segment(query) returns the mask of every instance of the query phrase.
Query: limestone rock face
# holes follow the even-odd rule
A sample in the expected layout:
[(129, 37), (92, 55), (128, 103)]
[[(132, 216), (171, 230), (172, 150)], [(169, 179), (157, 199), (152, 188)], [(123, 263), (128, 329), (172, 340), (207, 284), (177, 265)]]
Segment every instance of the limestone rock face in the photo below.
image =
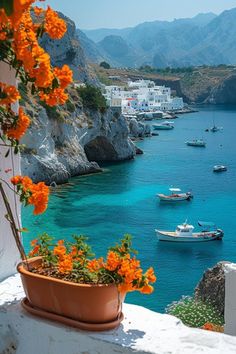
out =
[(131, 120), (130, 118), (129, 124), (130, 134), (131, 136), (136, 138), (141, 137), (151, 136), (151, 129), (150, 125), (145, 123), (139, 122), (134, 118), (132, 118)]
[(209, 269), (205, 271), (202, 278), (195, 289), (194, 295), (196, 299), (205, 302), (209, 302), (215, 306), (222, 315), (224, 315), (225, 290), (225, 282), (224, 265), (229, 262), (218, 262), (214, 267)]
[(77, 38), (76, 31), (75, 23), (70, 19), (63, 14), (59, 12), (59, 16), (65, 20), (67, 25), (67, 31), (61, 40), (53, 40), (45, 33), (40, 41), (40, 45), (48, 52), (51, 58), (51, 62), (53, 66), (61, 67), (65, 64), (69, 65), (73, 72), (74, 80), (80, 80), (83, 82), (88, 82), (93, 83), (97, 82), (97, 79), (93, 77), (89, 71), (89, 67), (82, 48)]
[(214, 88), (207, 100), (207, 102), (218, 104), (236, 104), (236, 98), (235, 94), (236, 90), (236, 74), (233, 74), (224, 80), (221, 84)]
[(35, 181), (44, 181), (49, 184), (54, 181), (57, 183), (63, 183), (67, 181), (69, 177), (84, 174), (101, 171), (100, 166), (94, 161), (116, 161), (130, 159), (135, 156), (135, 148), (129, 137), (129, 131), (125, 120), (123, 116), (115, 117), (110, 109), (104, 114), (97, 112), (84, 111), (81, 107), (77, 107), (73, 113), (67, 114), (66, 118), (48, 116), (46, 109), (39, 105), (35, 105), (33, 109), (31, 105), (32, 124), (22, 142), (27, 148), (22, 155), (22, 173), (29, 176)]

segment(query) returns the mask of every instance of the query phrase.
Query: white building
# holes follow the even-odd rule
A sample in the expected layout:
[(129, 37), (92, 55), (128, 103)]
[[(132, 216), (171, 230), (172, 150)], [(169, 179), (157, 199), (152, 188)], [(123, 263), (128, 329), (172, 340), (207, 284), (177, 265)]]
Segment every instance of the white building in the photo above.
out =
[(119, 102), (123, 113), (128, 113), (132, 114), (138, 111), (152, 111), (157, 110), (166, 111), (181, 110), (184, 106), (183, 99), (179, 97), (171, 97), (171, 90), (169, 87), (161, 86), (156, 86), (154, 82), (149, 80), (140, 80), (136, 81), (128, 81), (128, 88), (112, 85), (114, 86), (105, 86), (105, 91), (104, 95), (107, 101), (108, 105), (113, 106), (114, 102), (117, 104)]

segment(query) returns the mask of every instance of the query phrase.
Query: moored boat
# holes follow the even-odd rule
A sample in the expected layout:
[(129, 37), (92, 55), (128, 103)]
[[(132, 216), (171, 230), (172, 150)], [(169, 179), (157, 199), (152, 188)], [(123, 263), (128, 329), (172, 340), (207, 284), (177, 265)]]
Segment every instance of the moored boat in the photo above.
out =
[(210, 128), (211, 133), (212, 132), (216, 132), (220, 130), (220, 128), (214, 125), (214, 126)]
[(227, 166), (221, 165), (215, 165), (213, 168), (213, 172), (220, 172), (227, 171)]
[(181, 201), (189, 200), (194, 197), (193, 196), (191, 192), (181, 193), (181, 189), (177, 188), (169, 188), (169, 189), (171, 193), (170, 195), (161, 194), (157, 194), (158, 198), (159, 196), (160, 201), (174, 202)]
[(157, 124), (153, 124), (152, 126), (154, 130), (170, 130), (174, 128), (174, 122), (167, 121)]
[(222, 230), (221, 229), (217, 229), (214, 223), (208, 222), (204, 222), (198, 221), (199, 226), (203, 227), (203, 230), (199, 232), (193, 232), (194, 228), (194, 226), (189, 224), (186, 222), (182, 224), (177, 226), (175, 231), (169, 231), (155, 230), (159, 241), (183, 242), (203, 242), (216, 240), (220, 240), (222, 239), (224, 234)]
[(188, 141), (185, 143), (189, 146), (200, 147), (205, 147), (206, 145), (206, 143), (201, 139), (193, 139), (195, 140)]
[(223, 129), (223, 127), (220, 127), (216, 126), (214, 122), (213, 121), (213, 125), (210, 129), (211, 132), (215, 132), (219, 131)]

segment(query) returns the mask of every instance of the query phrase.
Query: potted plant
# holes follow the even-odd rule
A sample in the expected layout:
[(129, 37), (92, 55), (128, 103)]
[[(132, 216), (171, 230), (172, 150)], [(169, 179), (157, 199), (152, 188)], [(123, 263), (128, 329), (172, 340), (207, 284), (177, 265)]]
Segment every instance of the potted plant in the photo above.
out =
[[(152, 267), (144, 274), (132, 248), (129, 236), (125, 236), (120, 244), (109, 249), (106, 257), (97, 259), (93, 257), (84, 237), (80, 236), (74, 236), (74, 242), (59, 241), (55, 244), (49, 236), (44, 234), (37, 240), (32, 241), (33, 248), (28, 259), (21, 242), (21, 232), (25, 230), (17, 225), (9, 201), (4, 189), (6, 186), (16, 193), (22, 203), (26, 205), (30, 204), (34, 206), (34, 214), (43, 213), (47, 208), (49, 189), (42, 181), (36, 184), (27, 176), (14, 176), (8, 179), (8, 173), (14, 171), (14, 160), (6, 171), (6, 178), (0, 179), (0, 192), (15, 241), (23, 261), (16, 267), (20, 273), (26, 296), (22, 304), (26, 310), (34, 314), (76, 326), (82, 329), (100, 330), (113, 328), (119, 324), (122, 319), (122, 302), (128, 291), (138, 290), (144, 293), (150, 293), (153, 289), (151, 285), (156, 279)], [(72, 72), (66, 64), (61, 68), (53, 68), (50, 63), (50, 56), (39, 46), (38, 39), (45, 32), (53, 39), (60, 39), (66, 31), (66, 24), (49, 6), (46, 11), (38, 7), (30, 7), (36, 0), (10, 0), (0, 3), (0, 46), (1, 60), (15, 70), (16, 75), (21, 81), (26, 89), (30, 89), (32, 95), (38, 94), (39, 98), (50, 106), (66, 103), (68, 96), (64, 89), (72, 82)], [(20, 140), (30, 124), (30, 119), (25, 113), (21, 106), (17, 111), (14, 105), (20, 97), (20, 93), (15, 86), (0, 82), (0, 133), (1, 145), (9, 149), (5, 157), (13, 149), (16, 155), (20, 149)], [(32, 23), (31, 12), (34, 11), (36, 22)]]
[(17, 268), (21, 275), (22, 281), (28, 301), (23, 302), (24, 307), (31, 312), (36, 310), (38, 314), (51, 318), (51, 314), (56, 315), (58, 320), (64, 323), (68, 321), (80, 329), (99, 330), (115, 328), (123, 318), (122, 309), (122, 303), (127, 292), (136, 290), (148, 294), (152, 292), (153, 288), (150, 284), (156, 281), (153, 269), (149, 268), (144, 274), (135, 255), (135, 251), (131, 249), (131, 239), (129, 235), (125, 235), (121, 242), (108, 250), (106, 258), (94, 258), (84, 236), (73, 236), (74, 242), (67, 242), (60, 239), (54, 246), (53, 239), (44, 233), (39, 239), (31, 241), (33, 248), (29, 255), (34, 257), (19, 264)]

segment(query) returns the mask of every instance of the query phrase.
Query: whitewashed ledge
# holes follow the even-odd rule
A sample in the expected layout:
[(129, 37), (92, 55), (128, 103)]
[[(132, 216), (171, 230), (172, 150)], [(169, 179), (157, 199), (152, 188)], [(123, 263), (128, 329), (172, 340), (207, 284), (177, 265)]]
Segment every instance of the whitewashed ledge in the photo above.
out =
[(139, 306), (125, 304), (123, 310), (125, 318), (119, 328), (115, 330), (99, 333), (81, 331), (32, 316), (23, 310), (19, 302), (24, 296), (19, 275), (15, 275), (0, 283), (0, 354), (91, 354), (135, 353), (176, 354), (190, 354), (195, 353), (220, 354), (224, 353), (229, 354), (236, 354), (236, 337), (216, 333), (197, 329), (191, 329), (183, 325), (179, 320), (172, 316), (160, 314)]

